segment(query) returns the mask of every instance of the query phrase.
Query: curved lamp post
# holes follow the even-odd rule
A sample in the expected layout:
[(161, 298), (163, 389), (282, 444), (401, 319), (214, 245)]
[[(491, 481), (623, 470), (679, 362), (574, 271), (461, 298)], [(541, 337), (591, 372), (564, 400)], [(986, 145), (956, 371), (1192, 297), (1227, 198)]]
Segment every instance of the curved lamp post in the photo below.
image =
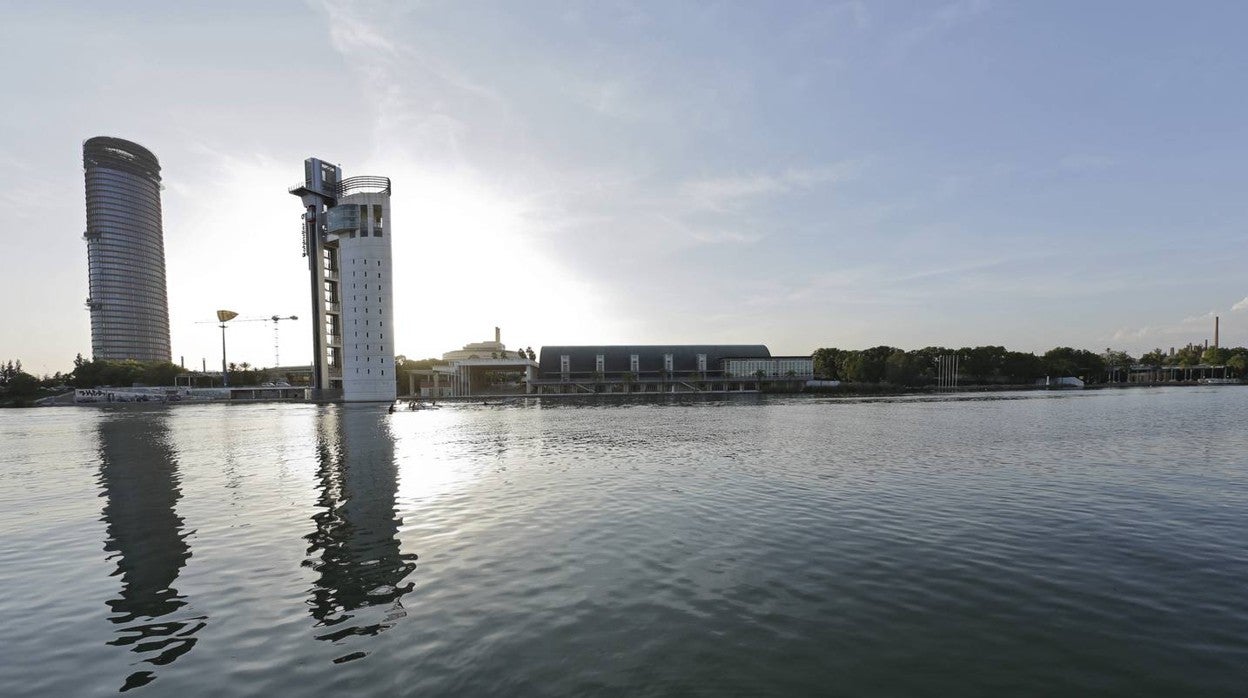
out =
[(227, 322), (237, 317), (238, 313), (228, 310), (217, 310), (216, 312), (222, 333), (222, 364), (223, 386), (228, 388), (228, 375), (226, 359), (226, 344), (225, 331)]

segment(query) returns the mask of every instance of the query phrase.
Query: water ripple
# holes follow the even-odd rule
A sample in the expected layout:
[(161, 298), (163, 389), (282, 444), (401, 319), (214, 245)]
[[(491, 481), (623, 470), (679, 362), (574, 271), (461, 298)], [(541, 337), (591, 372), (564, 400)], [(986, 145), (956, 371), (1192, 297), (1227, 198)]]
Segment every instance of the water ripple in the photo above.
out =
[(0, 693), (6, 695), (212, 694), (659, 695), (1238, 695), (1248, 655), (1248, 538), (1248, 436), (1240, 425), (1248, 390), (1173, 390), (868, 399), (655, 400), (638, 404), (522, 402), (506, 407), (458, 406), (388, 415), (383, 408), (282, 405), (6, 411), (0, 421), (0, 613), (11, 653), (0, 666)]

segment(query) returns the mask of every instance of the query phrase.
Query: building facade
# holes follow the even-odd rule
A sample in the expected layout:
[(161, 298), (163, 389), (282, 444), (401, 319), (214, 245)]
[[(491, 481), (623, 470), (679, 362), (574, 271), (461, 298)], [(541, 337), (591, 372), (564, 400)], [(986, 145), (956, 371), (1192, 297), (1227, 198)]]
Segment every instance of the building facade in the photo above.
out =
[[(763, 345), (605, 345), (601, 346), (542, 346), (537, 374), (530, 382), (532, 392), (544, 394), (591, 393), (648, 393), (729, 392), (762, 389), (755, 373), (739, 375), (728, 372), (725, 368), (774, 364), (768, 348)], [(798, 376), (778, 375), (774, 381), (769, 376), (768, 383), (801, 380)]]
[(313, 324), (314, 357), (312, 379), (317, 398), (341, 398), (345, 402), (393, 401), (396, 396), (393, 320), (393, 292), (389, 178), (366, 176), (343, 179), (339, 167), (314, 158), (305, 161), (305, 182), (290, 189), (304, 202), (304, 253), (309, 260)]
[(725, 358), (721, 364), (722, 375), (731, 378), (783, 378), (809, 380), (814, 378), (813, 357), (787, 356), (762, 359), (758, 358)]
[(144, 147), (129, 141), (108, 137), (95, 137), (84, 142), (83, 151), (86, 203), (86, 229), (84, 236), (87, 246), (90, 295), (86, 302), (91, 318), (93, 359), (102, 360), (171, 361), (171, 350), (162, 221), (160, 167), (156, 157)]
[(501, 340), (501, 331), (500, 327), (494, 327), (494, 341), (488, 341), (469, 343), (465, 345), (460, 349), (442, 353), (442, 359), (447, 362), (475, 359), (498, 358), (524, 358), (524, 354), (519, 350), (514, 351), (509, 354)]

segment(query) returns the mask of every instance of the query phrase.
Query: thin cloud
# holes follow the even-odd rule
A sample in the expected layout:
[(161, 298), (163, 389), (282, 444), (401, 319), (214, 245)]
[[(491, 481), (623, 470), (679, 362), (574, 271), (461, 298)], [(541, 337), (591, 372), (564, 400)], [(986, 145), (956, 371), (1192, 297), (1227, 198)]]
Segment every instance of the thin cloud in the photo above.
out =
[(1072, 172), (1085, 172), (1105, 169), (1114, 165), (1116, 161), (1110, 156), (1086, 153), (1074, 153), (1061, 158), (1058, 165), (1061, 170)]
[(1216, 315), (1216, 311), (1212, 310), (1200, 315), (1185, 317), (1179, 323), (1183, 325), (1203, 324), (1213, 320)]
[(1245, 298), (1234, 304), (1231, 309), (1234, 312), (1248, 310), (1248, 297)]
[(762, 235), (729, 230), (717, 229), (713, 230), (697, 230), (691, 232), (691, 237), (699, 243), (708, 244), (752, 244), (762, 239)]
[(692, 209), (725, 212), (738, 209), (750, 200), (765, 196), (781, 194), (814, 187), (823, 184), (846, 180), (856, 176), (858, 165), (852, 161), (821, 166), (801, 168), (791, 168), (779, 173), (760, 173), (742, 176), (727, 176), (688, 181), (679, 186), (679, 195)]
[(956, 0), (940, 7), (929, 15), (921, 22), (897, 34), (890, 43), (892, 59), (896, 61), (904, 60), (915, 49), (921, 44), (972, 20), (985, 13), (991, 8), (991, 0)]
[(1115, 342), (1134, 342), (1151, 337), (1154, 337), (1162, 333), (1161, 328), (1150, 326), (1135, 329), (1125, 328), (1120, 328), (1113, 333), (1112, 338)]
[(328, 26), (331, 46), (337, 51), (345, 56), (359, 53), (385, 57), (392, 57), (397, 53), (395, 44), (380, 31), (379, 27), (371, 23), (347, 6), (331, 2), (323, 2), (322, 7), (329, 17)]

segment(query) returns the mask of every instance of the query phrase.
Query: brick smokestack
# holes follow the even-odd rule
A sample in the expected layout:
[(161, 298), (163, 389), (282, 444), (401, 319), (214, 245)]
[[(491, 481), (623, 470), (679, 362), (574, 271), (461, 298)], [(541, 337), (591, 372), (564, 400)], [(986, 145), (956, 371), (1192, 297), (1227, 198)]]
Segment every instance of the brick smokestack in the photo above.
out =
[(1215, 316), (1214, 348), (1219, 348), (1219, 332), (1220, 318), (1219, 316)]

